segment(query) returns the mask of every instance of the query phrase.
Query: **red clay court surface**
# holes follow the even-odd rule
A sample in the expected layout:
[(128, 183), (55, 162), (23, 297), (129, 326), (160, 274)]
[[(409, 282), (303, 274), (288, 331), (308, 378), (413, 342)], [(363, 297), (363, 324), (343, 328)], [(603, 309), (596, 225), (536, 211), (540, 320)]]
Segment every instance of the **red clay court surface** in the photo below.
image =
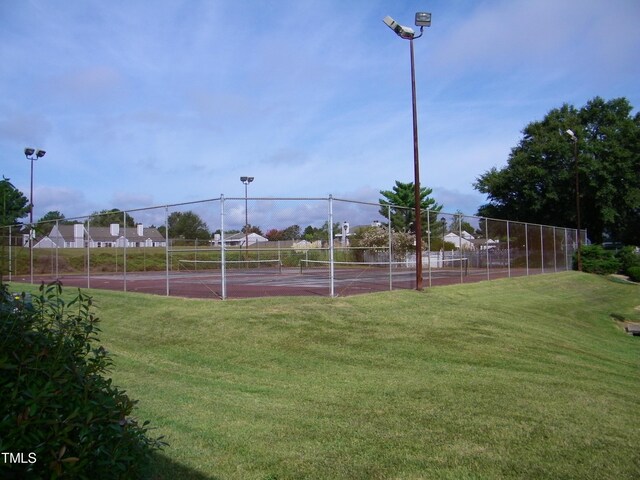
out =
[[(172, 272), (167, 276), (166, 272), (129, 272), (125, 274), (92, 274), (90, 278), (85, 275), (66, 275), (58, 278), (64, 286), (166, 295), (177, 297), (219, 299), (223, 298), (221, 276), (219, 272)], [(254, 271), (250, 273), (242, 272), (234, 272), (226, 274), (226, 298), (246, 298), (280, 296), (331, 296), (330, 275), (328, 271), (321, 271), (310, 274), (301, 274), (299, 268), (283, 268), (280, 273)], [(394, 271), (390, 281), (388, 271), (373, 272), (357, 269), (335, 269), (334, 278), (334, 296), (342, 296), (402, 289), (415, 289), (415, 271), (411, 269), (402, 269)], [(430, 275), (426, 268), (423, 273), (423, 286), (425, 287), (484, 281), (494, 279), (527, 275), (527, 270), (521, 269), (491, 268), (488, 274), (486, 269), (470, 269), (465, 275), (454, 271), (440, 272), (434, 269)], [(53, 276), (34, 275), (34, 283), (49, 282), (56, 280)], [(29, 275), (12, 278), (16, 282), (26, 283), (30, 281)], [(554, 270), (529, 269), (528, 274), (550, 273)]]

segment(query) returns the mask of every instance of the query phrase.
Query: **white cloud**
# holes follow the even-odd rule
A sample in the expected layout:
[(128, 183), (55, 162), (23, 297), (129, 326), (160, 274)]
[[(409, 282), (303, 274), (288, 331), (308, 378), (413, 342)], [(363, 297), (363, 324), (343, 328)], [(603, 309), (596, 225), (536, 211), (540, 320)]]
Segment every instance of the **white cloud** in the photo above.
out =
[(37, 186), (37, 183), (34, 187), (34, 219), (40, 218), (50, 211), (56, 211), (60, 212), (67, 218), (71, 218), (89, 213), (85, 209), (89, 204), (83, 192), (77, 189), (61, 187)]

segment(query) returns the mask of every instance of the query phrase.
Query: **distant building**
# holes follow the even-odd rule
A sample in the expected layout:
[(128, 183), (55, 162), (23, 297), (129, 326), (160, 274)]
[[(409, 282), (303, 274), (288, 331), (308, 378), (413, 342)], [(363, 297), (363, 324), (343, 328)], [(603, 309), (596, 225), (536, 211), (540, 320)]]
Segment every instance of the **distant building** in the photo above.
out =
[(81, 223), (70, 225), (55, 225), (49, 234), (35, 243), (33, 248), (85, 248), (122, 247), (134, 248), (139, 247), (166, 247), (166, 241), (163, 235), (154, 227), (144, 227), (141, 223), (134, 227), (125, 228), (113, 223), (108, 227), (87, 227)]
[(317, 240), (312, 242), (303, 239), (297, 242), (293, 242), (291, 246), (297, 253), (303, 253), (311, 249), (318, 249), (322, 248), (322, 240)]
[(462, 231), (462, 236), (452, 232), (449, 233), (444, 236), (444, 241), (453, 244), (456, 249), (467, 250), (482, 250), (495, 248), (499, 245), (499, 241), (490, 239), (475, 239), (475, 237), (466, 231)]
[(268, 242), (268, 239), (256, 233), (250, 233), (247, 235), (244, 233), (240, 232), (233, 234), (224, 236), (224, 242), (225, 246), (241, 246), (252, 245), (264, 242)]

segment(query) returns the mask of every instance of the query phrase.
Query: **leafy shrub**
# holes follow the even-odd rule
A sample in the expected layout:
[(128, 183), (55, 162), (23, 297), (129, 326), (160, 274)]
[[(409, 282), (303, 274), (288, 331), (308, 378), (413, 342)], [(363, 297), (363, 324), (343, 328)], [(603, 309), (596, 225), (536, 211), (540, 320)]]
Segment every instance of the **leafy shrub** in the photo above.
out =
[(148, 437), (148, 421), (141, 424), (130, 416), (136, 403), (104, 376), (112, 364), (108, 352), (98, 344), (99, 320), (93, 313), (91, 297), (79, 291), (77, 296), (67, 303), (61, 298), (62, 290), (60, 283), (40, 286), (40, 292), (30, 303), (25, 295), (17, 299), (9, 295), (6, 285), (0, 285), (0, 428), (0, 451), (23, 455), (23, 459), (36, 460), (31, 463), (0, 462), (0, 478), (55, 478), (106, 479), (139, 478), (145, 474), (152, 452), (166, 444), (159, 438)]
[(640, 282), (640, 266), (633, 266), (628, 269), (626, 273), (631, 281), (636, 282)]
[[(364, 248), (368, 254), (374, 257), (378, 254), (388, 252), (389, 244), (389, 232), (386, 228), (374, 226), (368, 226), (358, 230), (352, 239), (352, 243), (354, 247)], [(393, 256), (395, 261), (403, 261), (406, 257), (407, 253), (414, 251), (415, 235), (407, 232), (397, 232), (393, 231), (391, 235), (391, 240)], [(356, 259), (361, 262), (365, 257), (360, 253), (360, 258)], [(357, 250), (358, 253), (363, 251)]]
[(640, 254), (636, 252), (636, 248), (632, 246), (625, 246), (616, 253), (616, 257), (620, 263), (620, 273), (630, 276), (629, 270), (635, 267), (640, 267)]
[[(589, 273), (593, 273), (603, 275), (615, 273), (619, 271), (620, 267), (620, 262), (615, 257), (613, 253), (604, 249), (601, 245), (583, 245), (580, 249), (582, 261), (582, 271)], [(577, 254), (574, 254), (573, 259), (573, 268), (577, 270)]]

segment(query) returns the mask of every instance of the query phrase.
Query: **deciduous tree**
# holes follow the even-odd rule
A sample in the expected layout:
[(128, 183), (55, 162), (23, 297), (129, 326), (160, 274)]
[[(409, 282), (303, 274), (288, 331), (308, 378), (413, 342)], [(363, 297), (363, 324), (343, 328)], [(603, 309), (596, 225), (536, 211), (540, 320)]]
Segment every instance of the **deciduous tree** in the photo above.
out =
[(29, 202), (26, 196), (13, 185), (8, 178), (3, 177), (0, 183), (0, 226), (8, 226), (17, 224), (18, 220), (26, 216), (29, 212)]
[(39, 233), (44, 235), (48, 235), (51, 231), (56, 222), (61, 225), (68, 225), (73, 223), (73, 222), (66, 220), (64, 214), (58, 211), (48, 211), (44, 216), (37, 220), (37, 229)]
[(571, 128), (578, 140), (578, 156), (577, 175), (579, 180), (581, 227), (587, 230), (591, 241), (600, 242), (605, 237), (632, 244), (640, 244), (640, 136), (640, 114), (631, 115), (632, 107), (624, 97), (607, 101), (596, 96), (580, 109), (567, 104), (552, 110), (542, 120), (529, 123), (523, 130), (523, 136), (518, 145), (512, 149), (506, 166), (500, 169), (494, 167), (480, 176), (473, 187), (488, 196), (488, 203), (479, 208), (478, 215), (488, 217), (561, 226), (577, 226), (576, 192), (576, 165), (572, 141), (564, 132)]
[(184, 212), (173, 212), (169, 215), (168, 220), (169, 238), (179, 238), (191, 240), (208, 240), (211, 238), (211, 234), (205, 222), (201, 218), (201, 217), (192, 211), (188, 211)]
[(136, 225), (134, 218), (128, 214), (116, 208), (108, 210), (101, 210), (101, 211), (92, 213), (89, 218), (90, 225), (93, 227), (107, 227), (113, 224), (117, 224), (123, 227), (134, 228)]

